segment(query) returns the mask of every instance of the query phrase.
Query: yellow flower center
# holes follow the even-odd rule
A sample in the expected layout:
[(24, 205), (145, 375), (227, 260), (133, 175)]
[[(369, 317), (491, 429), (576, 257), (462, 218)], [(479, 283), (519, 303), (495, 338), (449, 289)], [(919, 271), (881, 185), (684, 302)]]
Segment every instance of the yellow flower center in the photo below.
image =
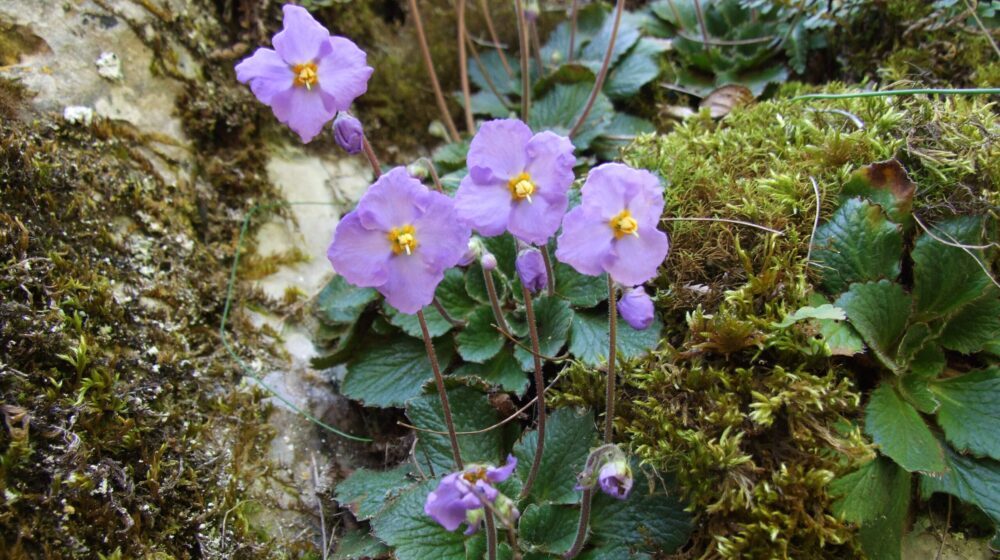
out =
[(469, 470), (462, 474), (462, 478), (471, 484), (475, 484), (478, 480), (486, 480), (486, 468), (478, 467), (473, 470)]
[(392, 228), (388, 234), (388, 238), (391, 243), (393, 253), (398, 255), (404, 252), (409, 255), (417, 248), (417, 241), (415, 235), (415, 228), (411, 225), (405, 225), (398, 228)]
[(317, 65), (312, 62), (310, 62), (293, 66), (293, 70), (295, 77), (293, 82), (294, 86), (303, 87), (310, 89), (318, 83)]
[(534, 194), (536, 187), (528, 173), (523, 172), (508, 181), (508, 186), (510, 190), (512, 198), (516, 200), (521, 200), (525, 199), (530, 203), (532, 194)]
[(633, 235), (639, 238), (638, 229), (638, 222), (632, 217), (630, 212), (626, 209), (621, 212), (610, 220), (609, 225), (613, 229), (616, 240), (626, 235)]

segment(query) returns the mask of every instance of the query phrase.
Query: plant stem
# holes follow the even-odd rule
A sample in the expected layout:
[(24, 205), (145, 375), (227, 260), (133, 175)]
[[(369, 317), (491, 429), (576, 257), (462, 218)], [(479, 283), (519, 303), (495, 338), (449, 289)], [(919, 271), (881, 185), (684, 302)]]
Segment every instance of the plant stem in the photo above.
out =
[(431, 303), (439, 313), (447, 322), (453, 326), (461, 328), (466, 326), (467, 322), (453, 318), (442, 305), (436, 296), (435, 296)]
[(465, 11), (466, 5), (466, 0), (457, 0), (458, 51), (460, 68), (460, 77), (464, 106), (464, 112), (467, 128), (470, 135), (475, 135), (475, 125), (472, 112), (471, 103), (471, 97), (468, 72), (468, 64), (465, 39), (466, 31)]
[(487, 290), (491, 305), (498, 327), (506, 336), (510, 336), (510, 330), (501, 310), (496, 290), (491, 271), (483, 269), (484, 280)]
[(616, 345), (617, 331), (617, 310), (616, 293), (614, 282), (609, 275), (608, 279), (609, 323), (609, 345), (606, 394), (606, 414), (604, 436), (604, 443), (609, 445), (612, 441), (615, 405), (616, 359), (617, 349)]
[(542, 245), (540, 249), (543, 259), (547, 276), (547, 295), (551, 297), (555, 294), (556, 286), (556, 282), (553, 268), (548, 250), (546, 245)]
[(588, 116), (598, 95), (601, 91), (609, 69), (624, 7), (625, 0), (617, 0), (615, 17), (607, 51), (603, 60), (602, 65), (592, 91), (584, 108), (577, 121), (569, 133), (570, 138), (576, 135)]
[(474, 43), (467, 33), (466, 35), (467, 46), (478, 66), (482, 75), (491, 91), (504, 106), (509, 111), (511, 108), (504, 95), (501, 95), (480, 57)]
[(699, 0), (694, 0), (694, 5), (699, 26), (701, 31), (704, 51), (709, 49), (709, 37), (706, 24), (705, 23), (703, 11)]
[(528, 67), (528, 60), (529, 56), (527, 23), (525, 17), (521, 0), (515, 0), (517, 13), (518, 22), (521, 80), (522, 85), (521, 104), (521, 121), (528, 122), (530, 114), (530, 79)]
[(433, 65), (433, 62), (423, 26), (417, 2), (417, 0), (409, 0), (410, 10), (414, 20), (417, 37), (424, 63), (427, 68), (438, 107), (441, 113), (444, 124), (452, 140), (456, 142), (460, 140), (460, 136), (450, 114)]
[(570, 17), (571, 21), (569, 44), (569, 51), (567, 55), (567, 62), (570, 63), (574, 61), (575, 41), (577, 29), (578, 11), (578, 6), (579, 0), (573, 0)]
[(484, 519), (486, 528), (487, 550), (487, 556), (488, 560), (496, 560), (497, 554), (497, 533), (492, 510), (484, 508)]
[(532, 348), (534, 367), (534, 377), (537, 399), (536, 409), (537, 427), (537, 440), (535, 454), (529, 473), (522, 489), (521, 496), (523, 498), (528, 496), (538, 472), (543, 454), (545, 439), (545, 424), (546, 416), (544, 395), (545, 390), (540, 353), (540, 346), (535, 315), (530, 291), (522, 285), (522, 292)]
[(993, 95), (1000, 94), (1000, 88), (944, 89), (923, 88), (917, 89), (886, 90), (836, 94), (807, 94), (794, 97), (789, 100), (794, 101), (820, 99), (844, 99), (870, 97), (894, 96), (924, 94), (939, 95)]
[(487, 28), (494, 46), (499, 56), (501, 62), (505, 70), (509, 77), (513, 78), (513, 72), (508, 62), (497, 35), (491, 15), (487, 0), (480, 0), (481, 7), (485, 20)]
[(362, 135), (362, 148), (365, 155), (369, 162), (374, 174), (374, 176), (377, 180), (382, 175), (380, 163), (373, 149), (368, 140), (366, 135)]
[(417, 312), (418, 321), (420, 325), (427, 354), (430, 361), (443, 411), (445, 422), (447, 427), (454, 460), (456, 464), (456, 468), (460, 470), (464, 468), (453, 420), (450, 406), (436, 354), (429, 332), (425, 318), (422, 310)]
[(544, 65), (541, 53), (542, 46), (540, 40), (537, 27), (537, 23), (534, 21), (529, 22), (529, 27), (531, 35), (531, 40), (534, 45), (533, 51), (535, 56), (535, 61), (538, 68), (539, 75), (544, 75)]
[(576, 537), (572, 547), (564, 554), (563, 559), (570, 560), (574, 558), (581, 552), (586, 540), (588, 530), (592, 496), (593, 492), (591, 488), (585, 488), (581, 498), (581, 508)]

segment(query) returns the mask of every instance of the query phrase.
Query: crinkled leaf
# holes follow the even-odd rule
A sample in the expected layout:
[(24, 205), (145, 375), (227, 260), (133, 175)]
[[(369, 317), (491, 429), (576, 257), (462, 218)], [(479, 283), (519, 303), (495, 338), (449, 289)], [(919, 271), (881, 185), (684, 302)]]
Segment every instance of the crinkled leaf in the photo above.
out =
[[(454, 424), (456, 432), (473, 431), (493, 425), (500, 419), (496, 410), (492, 408), (486, 395), (472, 387), (458, 386), (447, 390)], [(499, 465), (506, 458), (501, 449), (503, 430), (493, 430), (478, 434), (458, 436), (463, 461), (467, 463), (482, 462)], [(416, 456), (421, 462), (430, 461), (436, 473), (454, 471), (455, 467), (448, 435), (425, 432), (419, 432)], [(406, 414), (412, 424), (421, 428), (443, 432), (447, 431), (439, 395), (435, 393), (423, 395), (410, 401), (406, 408)]]
[(945, 467), (941, 446), (917, 411), (899, 395), (890, 383), (882, 383), (872, 394), (866, 409), (865, 430), (884, 453), (909, 472), (942, 472)]
[(468, 64), (470, 81), (482, 91), (492, 91), (493, 87), (500, 93), (506, 95), (520, 95), (521, 89), (517, 59), (508, 58), (508, 63), (514, 62), (511, 67), (513, 76), (509, 75), (496, 51), (492, 49), (480, 49), (478, 61), (475, 57), (469, 57)]
[[(573, 319), (573, 326), (570, 341), (570, 351), (575, 358), (589, 365), (596, 366), (606, 362), (610, 343), (607, 310), (602, 311), (594, 310), (577, 312)], [(638, 332), (618, 317), (616, 343), (618, 355), (623, 358), (634, 358), (642, 355), (657, 346), (663, 325), (658, 317), (644, 330)]]
[[(530, 115), (529, 124), (532, 130), (549, 130), (561, 135), (567, 136), (584, 110), (594, 84), (590, 81), (568, 85), (562, 84), (555, 85), (552, 90), (533, 105)], [(594, 104), (586, 119), (572, 140), (577, 149), (586, 149), (603, 131), (609, 123), (614, 110), (610, 100), (601, 92), (595, 100)]]
[(841, 496), (833, 505), (833, 512), (849, 521), (860, 525), (859, 536), (863, 547), (869, 558), (886, 559), (899, 559), (901, 554), (901, 543), (905, 528), (910, 499), (910, 474), (885, 457), (879, 457), (856, 470), (832, 482), (829, 487), (831, 494)]
[[(576, 476), (583, 468), (591, 448), (596, 442), (596, 433), (592, 413), (579, 414), (571, 408), (562, 408), (550, 413), (546, 422), (545, 445), (540, 468), (528, 499), (533, 503), (573, 504), (579, 502), (580, 492), (575, 490)], [(532, 430), (524, 434), (514, 447), (513, 452), (518, 460), (517, 471), (520, 480), (526, 480), (535, 454), (537, 442), (537, 431)]]
[(611, 99), (621, 99), (630, 97), (638, 93), (642, 87), (656, 78), (660, 74), (659, 58), (664, 49), (664, 44), (651, 39), (643, 38), (638, 41), (632, 49), (608, 74), (603, 90)]
[(467, 324), (456, 337), (457, 350), (464, 360), (469, 362), (482, 363), (492, 358), (500, 351), (506, 339), (494, 325), (496, 321), (492, 309), (481, 305), (469, 318)]
[(966, 373), (959, 376), (933, 382), (930, 387), (940, 404), (937, 414), (938, 422), (943, 429), (947, 440), (958, 450), (971, 452), (976, 455), (1000, 459), (1000, 366)]
[(363, 560), (383, 557), (387, 555), (389, 551), (385, 544), (380, 541), (373, 535), (366, 530), (356, 529), (347, 531), (337, 539), (335, 550), (331, 556), (332, 560)]
[(897, 345), (904, 332), (911, 307), (911, 299), (898, 284), (884, 280), (862, 284), (853, 284), (850, 289), (838, 298), (835, 305), (845, 311), (851, 324), (886, 367), (895, 371), (899, 368), (895, 361)]
[(569, 300), (577, 308), (590, 308), (607, 299), (607, 279), (605, 275), (595, 277), (580, 274), (570, 266), (560, 262), (556, 262), (554, 268), (554, 274), (556, 278), (556, 294)]
[(378, 292), (372, 288), (359, 288), (349, 284), (342, 276), (337, 275), (330, 280), (317, 297), (316, 304), (316, 310), (321, 320), (327, 323), (336, 324), (350, 324), (357, 321), (367, 304), (378, 297)]
[(891, 159), (886, 161), (874, 163), (864, 167), (855, 172), (844, 186), (840, 196), (847, 197), (858, 197), (867, 199), (880, 205), (893, 222), (902, 224), (909, 222), (916, 185), (910, 178), (906, 170), (898, 160)]
[[(609, 13), (598, 32), (585, 45), (580, 54), (581, 61), (591, 67), (594, 72), (598, 72), (606, 55), (614, 27), (615, 19), (614, 14)], [(633, 12), (623, 12), (618, 28), (610, 65), (615, 66), (620, 58), (626, 54), (640, 39), (639, 25), (642, 18)]]
[(466, 166), (466, 158), (469, 148), (471, 140), (467, 139), (457, 142), (453, 142), (442, 146), (434, 150), (432, 157), (432, 161), (437, 167), (439, 173), (444, 174)]
[(508, 234), (482, 239), (484, 245), (497, 259), (497, 270), (510, 279), (516, 276), (515, 264), (517, 253), (517, 243), (513, 236)]
[(410, 485), (408, 477), (412, 465), (404, 464), (396, 468), (385, 471), (376, 471), (362, 468), (357, 470), (346, 479), (337, 484), (335, 495), (337, 501), (343, 507), (348, 507), (358, 520), (370, 519), (375, 515), (385, 506), (387, 501), (404, 488)]
[(927, 344), (931, 342), (932, 332), (929, 326), (925, 323), (914, 323), (906, 331), (900, 341), (896, 353), (896, 362), (902, 366), (907, 365), (916, 353)]
[[(616, 112), (599, 137), (590, 146), (598, 157), (607, 160), (613, 160), (619, 158), (621, 148), (630, 145), (638, 135), (655, 132), (655, 126), (648, 120), (628, 114)], [(580, 192), (576, 190), (572, 192)]]
[(466, 560), (466, 539), (460, 529), (453, 532), (449, 532), (423, 512), (427, 495), (437, 487), (438, 479), (430, 479), (422, 483), (414, 486), (385, 508), (372, 520), (373, 531), (378, 538), (393, 548), (395, 557), (399, 560)]
[[(422, 331), (416, 314), (410, 314), (402, 313), (386, 303), (383, 307), (385, 313), (388, 318), (390, 324), (399, 328), (409, 336), (422, 339)], [(427, 306), (422, 309), (427, 325), (431, 338), (436, 338), (450, 331), (454, 327), (432, 306)]]
[(926, 414), (931, 414), (938, 410), (939, 402), (931, 391), (929, 381), (926, 377), (910, 374), (901, 378), (898, 387), (899, 392), (902, 397), (919, 411)]
[(813, 242), (814, 246), (813, 256), (823, 276), (823, 285), (830, 294), (846, 291), (851, 283), (886, 279), (893, 280), (899, 275), (902, 250), (902, 234), (899, 226), (889, 221), (879, 206), (853, 197), (844, 202), (827, 223), (817, 228)]
[[(921, 318), (932, 318), (950, 314), (970, 302), (982, 296), (990, 281), (973, 256), (962, 249), (944, 244), (925, 233), (918, 238), (911, 253), (914, 264), (914, 286), (913, 291), (917, 316)], [(959, 218), (930, 227), (936, 237), (955, 243), (975, 244), (980, 242), (980, 221), (976, 218)], [(970, 250), (975, 255), (981, 259), (981, 251)]]
[[(432, 379), (433, 375), (423, 342), (407, 337), (373, 337), (359, 350), (347, 366), (347, 372), (341, 388), (343, 394), (352, 399), (362, 401), (366, 406), (383, 407), (401, 407), (410, 399), (420, 394), (423, 386)], [(453, 347), (449, 341), (435, 341), (437, 356), (442, 368), (446, 366), (452, 357)]]
[(510, 348), (505, 348), (483, 364), (467, 363), (459, 367), (452, 375), (457, 378), (464, 377), (476, 378), (493, 385), (498, 385), (503, 391), (512, 392), (519, 396), (523, 396), (529, 385), (528, 377), (515, 358)]
[(831, 355), (852, 356), (864, 351), (864, 343), (861, 337), (848, 321), (827, 320), (818, 320), (820, 333), (830, 351)]
[(806, 319), (817, 319), (840, 320), (846, 319), (846, 314), (844, 310), (830, 304), (824, 304), (816, 307), (810, 306), (805, 306), (788, 315), (780, 322), (773, 325), (778, 328), (786, 328), (799, 321)]
[(948, 467), (945, 473), (938, 475), (925, 475), (921, 477), (921, 496), (926, 499), (936, 492), (947, 493), (979, 508), (993, 521), (995, 528), (1000, 529), (1000, 462), (990, 459), (979, 459), (957, 453), (946, 445), (945, 458)]
[[(501, 99), (491, 90), (487, 89), (471, 94), (470, 99), (470, 105), (474, 114), (481, 115), (486, 115), (495, 118), (505, 118), (511, 115), (513, 110), (510, 101), (505, 98)], [(464, 105), (464, 96), (459, 92), (453, 96), (459, 104)]]
[(575, 539), (579, 514), (578, 509), (550, 504), (530, 504), (521, 515), (518, 524), (518, 533), (523, 545), (528, 545), (535, 551), (557, 554), (562, 554), (569, 550)]
[(1000, 343), (1000, 298), (996, 298), (994, 290), (989, 290), (989, 295), (967, 305), (950, 318), (939, 338), (939, 342), (946, 348), (966, 354), (979, 352), (991, 344)]
[[(534, 309), (538, 333), (540, 354), (544, 356), (557, 356), (565, 344), (574, 316), (568, 301), (556, 297), (542, 296), (534, 299)], [(515, 356), (523, 369), (528, 370), (534, 370), (534, 360), (532, 354), (523, 347), (519, 346), (515, 349)], [(530, 340), (521, 341), (526, 347), (530, 348)]]
[[(465, 275), (465, 284), (466, 290), (469, 295), (480, 303), (489, 304), (490, 300), (484, 276), (484, 271), (478, 262), (474, 262), (468, 266)], [(502, 302), (507, 298), (509, 287), (509, 283), (506, 276), (501, 273), (499, 267), (491, 272), (498, 299)]]

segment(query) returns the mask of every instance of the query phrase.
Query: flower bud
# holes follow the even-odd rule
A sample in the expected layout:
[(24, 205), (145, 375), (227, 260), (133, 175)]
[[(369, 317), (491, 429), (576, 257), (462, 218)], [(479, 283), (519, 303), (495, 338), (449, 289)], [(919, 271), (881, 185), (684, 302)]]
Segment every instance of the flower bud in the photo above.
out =
[(487, 252), (481, 257), (480, 261), (482, 268), (486, 271), (490, 271), (494, 270), (497, 266), (497, 261), (495, 255), (491, 253)]
[(622, 296), (618, 302), (618, 310), (624, 320), (632, 327), (637, 330), (643, 330), (650, 326), (654, 318), (654, 308), (653, 303), (650, 297), (642, 286), (631, 287), (625, 289)]
[(472, 236), (467, 245), (467, 249), (458, 263), (458, 266), (467, 266), (483, 255), (485, 248), (480, 238), (476, 236)]
[(598, 482), (601, 489), (604, 493), (617, 499), (622, 500), (627, 498), (633, 485), (633, 480), (632, 471), (626, 458), (618, 458), (605, 463), (601, 468), (598, 477)]
[(363, 148), (363, 144), (364, 132), (360, 121), (348, 113), (344, 112), (339, 112), (334, 122), (334, 136), (338, 145), (350, 154), (356, 154), (361, 152)]
[(412, 176), (421, 180), (426, 179), (430, 176), (429, 170), (428, 170), (426, 165), (421, 161), (417, 161), (407, 166), (407, 172)]
[(527, 0), (524, 4), (524, 9), (523, 9), (525, 18), (527, 21), (532, 22), (537, 21), (540, 13), (539, 4), (536, 0)]
[(539, 250), (533, 247), (527, 247), (519, 252), (515, 262), (515, 266), (520, 279), (523, 286), (531, 292), (536, 293), (546, 288), (548, 281), (543, 257)]

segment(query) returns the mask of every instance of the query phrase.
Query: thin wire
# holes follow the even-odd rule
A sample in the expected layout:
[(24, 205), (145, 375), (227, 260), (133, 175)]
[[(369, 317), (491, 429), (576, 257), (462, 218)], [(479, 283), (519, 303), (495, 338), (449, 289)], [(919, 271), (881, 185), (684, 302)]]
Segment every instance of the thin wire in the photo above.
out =
[(294, 412), (304, 417), (321, 428), (347, 439), (362, 442), (374, 442), (370, 438), (348, 434), (324, 422), (301, 408), (270, 386), (251, 368), (244, 361), (235, 351), (227, 338), (226, 327), (234, 296), (236, 279), (240, 256), (244, 240), (248, 232), (251, 219), (259, 211), (264, 209), (268, 210), (283, 206), (318, 205), (333, 205), (325, 202), (275, 202), (258, 204), (251, 208), (244, 217), (239, 235), (227, 286), (224, 307), (219, 329), (220, 338), (225, 349), (232, 359), (243, 369), (245, 374), (251, 377), (262, 387), (287, 406)]
[(682, 217), (675, 217), (671, 218), (660, 218), (664, 221), (698, 221), (721, 222), (736, 224), (756, 228), (778, 235), (784, 235), (783, 231), (778, 230), (763, 226), (750, 222), (738, 220), (721, 218)]
[(792, 101), (810, 100), (819, 99), (842, 99), (910, 95), (924, 94), (945, 95), (995, 95), (1000, 94), (1000, 88), (943, 89), (923, 88), (921, 89), (910, 89), (894, 90), (861, 92), (837, 94), (809, 94), (797, 96), (790, 99)]

